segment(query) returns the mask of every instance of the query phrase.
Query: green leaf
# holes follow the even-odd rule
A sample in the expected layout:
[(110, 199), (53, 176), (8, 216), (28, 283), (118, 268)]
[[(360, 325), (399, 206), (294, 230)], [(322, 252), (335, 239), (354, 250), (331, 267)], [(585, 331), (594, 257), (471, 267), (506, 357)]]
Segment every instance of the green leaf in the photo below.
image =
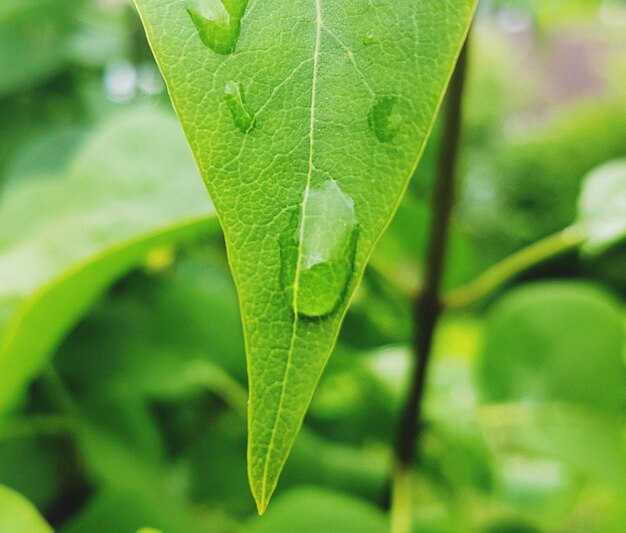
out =
[(494, 308), (489, 319), (483, 353), (479, 365), (479, 378), (484, 399), (491, 402), (572, 403), (606, 413), (617, 413), (621, 409), (625, 382), (623, 361), (624, 337), (623, 317), (619, 307), (610, 294), (592, 285), (568, 282), (533, 284), (512, 292), (503, 298)]
[(0, 48), (3, 52), (0, 56), (0, 96), (17, 91), (43, 80), (53, 75), (63, 67), (66, 61), (68, 31), (71, 27), (72, 15), (80, 0), (65, 0), (61, 2), (57, 0), (3, 0), (0, 10)]
[(595, 254), (602, 253), (615, 244), (626, 239), (626, 158), (607, 163), (591, 172), (585, 180), (579, 202), (579, 223), (585, 228), (588, 238), (585, 248), (588, 253)]
[(626, 453), (624, 449), (623, 432), (620, 421), (614, 416), (609, 417), (588, 409), (565, 404), (538, 405), (520, 403), (488, 406), (482, 407), (478, 415), (486, 437), (495, 451), (507, 454), (518, 452), (523, 455), (550, 458), (566, 466), (568, 472), (572, 472), (616, 490), (622, 494), (626, 494)]
[(40, 515), (35, 507), (18, 493), (5, 486), (0, 485), (0, 533), (53, 533), (52, 529)]
[[(109, 393), (163, 400), (185, 398), (211, 384), (216, 392), (224, 393), (227, 398), (238, 397), (239, 393), (228, 386), (231, 379), (245, 380), (244, 349), (235, 290), (228, 274), (205, 261), (183, 259), (168, 271), (168, 275), (147, 279), (143, 276), (126, 280), (124, 293), (117, 291), (103, 300), (77, 327), (60, 349), (55, 364), (68, 384), (96, 395)], [(245, 407), (245, 389), (242, 402)]]
[[(11, 424), (10, 420), (2, 420), (0, 427), (0, 484), (8, 485), (28, 498), (33, 504), (39, 508), (45, 509), (52, 505), (57, 497), (63, 490), (63, 486), (68, 477), (67, 471), (71, 468), (71, 461), (67, 461), (64, 455), (65, 450), (58, 440), (44, 439), (41, 434), (34, 435), (40, 427), (33, 419), (25, 418)], [(70, 468), (57, 468), (61, 464)]]
[(379, 510), (372, 505), (338, 492), (311, 487), (292, 490), (277, 500), (273, 509), (262, 519), (258, 517), (249, 521), (246, 533), (263, 533), (295, 531), (302, 533), (380, 533), (388, 532), (389, 528), (386, 518)]
[(271, 2), (236, 0), (136, 0), (146, 31), (223, 226), (232, 269), (239, 293), (248, 354), (250, 386), (248, 467), (251, 487), (261, 513), (265, 510), (298, 431), (317, 382), (332, 349), (348, 305), (375, 244), (392, 217), (420, 157), (473, 14), (475, 0), (454, 0), (443, 5), (437, 0), (419, 0)]
[(197, 172), (175, 121), (166, 115), (152, 111), (140, 111), (116, 120), (104, 127), (85, 148), (63, 178), (30, 181), (22, 187), (13, 188), (0, 208), (0, 324), (0, 410), (8, 408), (32, 377), (36, 375), (61, 339), (83, 313), (116, 279), (141, 262), (153, 248), (204, 235), (214, 227), (213, 209), (197, 180)]

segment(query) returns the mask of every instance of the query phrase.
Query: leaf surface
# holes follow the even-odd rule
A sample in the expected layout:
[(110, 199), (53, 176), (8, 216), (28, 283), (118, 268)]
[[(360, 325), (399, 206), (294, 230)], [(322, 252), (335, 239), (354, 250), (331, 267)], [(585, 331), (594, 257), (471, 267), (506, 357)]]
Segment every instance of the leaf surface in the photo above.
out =
[(21, 533), (52, 533), (53, 531), (36, 509), (31, 503), (18, 493), (3, 485), (0, 485), (0, 531), (4, 532)]
[(303, 533), (316, 533), (322, 531), (330, 533), (383, 533), (389, 530), (389, 525), (384, 515), (369, 503), (340, 492), (311, 487), (301, 487), (288, 492), (276, 501), (276, 506), (262, 519), (256, 517), (248, 521), (246, 531), (250, 533), (268, 533), (280, 531), (299, 531)]
[(35, 376), (64, 335), (94, 300), (119, 277), (143, 261), (152, 249), (197, 237), (215, 228), (213, 208), (197, 179), (197, 172), (175, 120), (165, 114), (152, 111), (138, 111), (106, 125), (82, 151), (66, 174), (60, 178), (42, 177), (11, 189), (0, 205), (0, 411), (8, 409), (31, 378)]
[(607, 163), (590, 172), (583, 185), (579, 203), (579, 221), (585, 230), (588, 236), (586, 252), (600, 254), (626, 238), (626, 159), (619, 159)]
[(61, 2), (53, 0), (3, 0), (0, 10), (0, 49), (4, 50), (0, 57), (0, 95), (4, 96), (21, 90), (42, 81), (58, 72), (66, 62), (68, 43), (67, 36), (72, 25), (72, 16), (79, 2), (75, 0), (65, 0)]
[(250, 387), (248, 467), (252, 491), (261, 513), (265, 510), (298, 431), (320, 375), (332, 349), (349, 302), (375, 244), (392, 217), (420, 157), (473, 14), (475, 0), (352, 0), (261, 1), (221, 0), (136, 0), (148, 37), (222, 223), (241, 306), (247, 349)]

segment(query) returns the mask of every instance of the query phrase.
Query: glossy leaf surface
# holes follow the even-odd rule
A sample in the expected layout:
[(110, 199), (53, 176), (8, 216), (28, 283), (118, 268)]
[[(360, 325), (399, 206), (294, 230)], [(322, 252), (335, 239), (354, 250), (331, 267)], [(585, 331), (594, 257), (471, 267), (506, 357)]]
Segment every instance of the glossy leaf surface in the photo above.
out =
[[(420, 157), (473, 14), (475, 0), (396, 0), (372, 1), (313, 0), (295, 2), (224, 0), (136, 0), (148, 37), (222, 223), (241, 304), (249, 364), (250, 389), (248, 458), (251, 487), (261, 513), (266, 507), (294, 441), (320, 375), (335, 342), (343, 316), (375, 244), (392, 217)], [(323, 203), (316, 200), (333, 189), (335, 193)], [(326, 250), (314, 248), (323, 242), (332, 245)]]

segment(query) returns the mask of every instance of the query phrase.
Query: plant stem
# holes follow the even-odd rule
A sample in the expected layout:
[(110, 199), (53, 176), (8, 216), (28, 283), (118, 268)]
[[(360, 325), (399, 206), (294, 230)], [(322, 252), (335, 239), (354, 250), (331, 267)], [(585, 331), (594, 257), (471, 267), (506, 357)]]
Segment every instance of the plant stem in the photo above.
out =
[(466, 42), (462, 50), (448, 90), (443, 136), (438, 163), (438, 173), (432, 200), (432, 218), (427, 253), (423, 289), (414, 299), (414, 333), (413, 348), (415, 356), (415, 366), (410, 391), (400, 421), (395, 450), (395, 464), (392, 510), (392, 532), (397, 533), (410, 532), (410, 483), (406, 483), (410, 477), (423, 425), (422, 409), (428, 368), (431, 357), (434, 333), (442, 310), (441, 288), (445, 267), (452, 210), (455, 202), (457, 165), (460, 143), (462, 116), (462, 102), (466, 76), (468, 43)]
[(563, 230), (529, 246), (513, 254), (487, 270), (477, 278), (466, 285), (454, 290), (446, 296), (444, 304), (446, 309), (457, 309), (469, 307), (485, 299), (510, 283), (524, 273), (540, 264), (577, 249), (585, 242), (585, 234), (575, 226), (571, 226)]

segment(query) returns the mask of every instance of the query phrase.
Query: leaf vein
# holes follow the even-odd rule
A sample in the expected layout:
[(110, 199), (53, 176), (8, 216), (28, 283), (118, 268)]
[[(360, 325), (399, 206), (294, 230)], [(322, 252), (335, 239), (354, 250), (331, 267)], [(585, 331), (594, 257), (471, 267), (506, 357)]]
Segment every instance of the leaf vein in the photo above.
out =
[(278, 407), (266, 456), (263, 473), (262, 490), (262, 502), (266, 503), (269, 463), (275, 444), (276, 433), (284, 407), (285, 393), (297, 337), (298, 317), (298, 290), (301, 267), (301, 258), (302, 250), (301, 245), (304, 234), (304, 221), (306, 217), (306, 210), (310, 187), (314, 170), (315, 138), (317, 86), (319, 71), (319, 64), (323, 23), (321, 8), (321, 0), (315, 0), (316, 20), (316, 28), (315, 47), (313, 57), (313, 69), (311, 93), (311, 103), (309, 137), (309, 153), (306, 185), (301, 206), (302, 210), (302, 221), (300, 225), (300, 235), (298, 247), (298, 258), (294, 282), (293, 299), (293, 308), (294, 318), (289, 347)]

